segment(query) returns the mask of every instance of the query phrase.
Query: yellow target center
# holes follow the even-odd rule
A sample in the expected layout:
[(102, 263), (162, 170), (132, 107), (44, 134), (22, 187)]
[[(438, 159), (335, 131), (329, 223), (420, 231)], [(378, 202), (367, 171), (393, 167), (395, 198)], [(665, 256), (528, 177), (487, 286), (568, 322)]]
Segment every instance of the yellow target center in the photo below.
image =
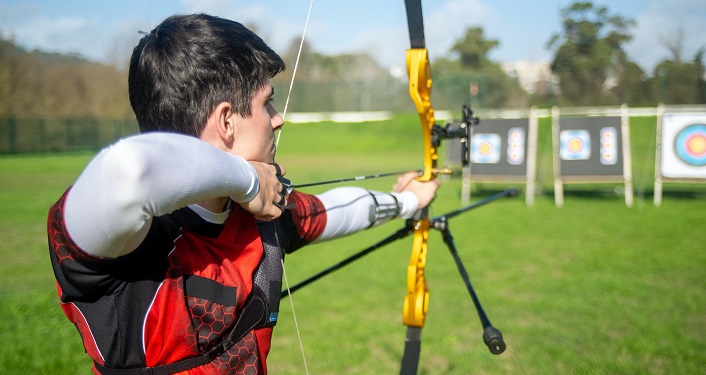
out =
[(568, 146), (569, 150), (574, 151), (572, 152), (579, 151), (582, 147), (582, 143), (580, 140), (576, 139), (573, 139), (569, 141)]
[(489, 154), (491, 151), (491, 145), (488, 143), (482, 143), (479, 148), (482, 155), (483, 154)]
[(687, 141), (687, 148), (690, 152), (694, 154), (701, 155), (706, 153), (706, 136), (695, 136)]

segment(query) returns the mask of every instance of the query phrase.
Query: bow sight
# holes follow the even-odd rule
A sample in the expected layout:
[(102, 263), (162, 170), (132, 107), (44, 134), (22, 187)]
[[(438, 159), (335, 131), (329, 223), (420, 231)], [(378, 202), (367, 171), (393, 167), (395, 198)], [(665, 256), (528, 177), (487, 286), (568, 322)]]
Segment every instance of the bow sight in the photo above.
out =
[(463, 166), (468, 166), (469, 144), (470, 130), (472, 126), (477, 126), (481, 121), (475, 116), (473, 111), (469, 105), (463, 105), (462, 110), (462, 121), (454, 121), (451, 123), (447, 123), (445, 127), (435, 124), (431, 130), (432, 135), (431, 140), (432, 147), (439, 147), (443, 139), (458, 139), (461, 146), (461, 162)]

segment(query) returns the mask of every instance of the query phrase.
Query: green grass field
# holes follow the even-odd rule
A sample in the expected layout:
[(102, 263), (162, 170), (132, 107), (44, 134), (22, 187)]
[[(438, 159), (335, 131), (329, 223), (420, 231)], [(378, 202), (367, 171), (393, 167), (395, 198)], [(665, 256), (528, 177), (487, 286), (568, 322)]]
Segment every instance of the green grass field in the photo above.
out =
[[(698, 374), (706, 369), (706, 186), (702, 184), (668, 184), (661, 208), (652, 205), (652, 181), (654, 173), (654, 118), (634, 120), (631, 132), (636, 194), (635, 206), (627, 209), (618, 184), (592, 185), (566, 185), (564, 208), (554, 207), (548, 122), (540, 123), (540, 162), (538, 178), (543, 187), (532, 208), (525, 206), (523, 197), (504, 199), (452, 219), (451, 230), (477, 292), (493, 324), (503, 332), (508, 348), (501, 356), (492, 356), (482, 342), (482, 328), (455, 265), (438, 233), (432, 232), (426, 269), (431, 298), (423, 339), (420, 374)], [(47, 209), (77, 177), (92, 153), (56, 155), (0, 156), (0, 317), (0, 374), (89, 374), (90, 361), (83, 351), (76, 329), (65, 319), (59, 307), (47, 250), (45, 222)], [(357, 262), (293, 294), (295, 308), (310, 374), (397, 374), (406, 330), (400, 322), (411, 236), (379, 250)], [(277, 161), (286, 166), (293, 183), (419, 167), (419, 126), (415, 117), (407, 116), (388, 122), (352, 125), (330, 124), (291, 125), (284, 129)], [(398, 221), (342, 240), (311, 246), (287, 257), (287, 275), (291, 285), (390, 234), (403, 224)], [(303, 374), (304, 369), (288, 299), (283, 301), (268, 363), (272, 374)], [(431, 210), (435, 216), (460, 205), (460, 183), (455, 177), (445, 181)], [(473, 186), (474, 202), (507, 186), (499, 184)], [(376, 189), (388, 190), (394, 180), (388, 178), (358, 183)]]

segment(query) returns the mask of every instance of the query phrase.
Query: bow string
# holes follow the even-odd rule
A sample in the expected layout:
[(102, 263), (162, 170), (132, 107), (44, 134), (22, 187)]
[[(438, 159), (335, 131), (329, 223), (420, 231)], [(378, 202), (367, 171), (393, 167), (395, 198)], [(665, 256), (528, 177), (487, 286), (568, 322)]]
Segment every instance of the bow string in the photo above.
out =
[[(430, 219), (428, 207), (419, 210), (412, 219), (408, 219), (403, 227), (384, 239), (291, 287), (285, 277), (286, 289), (281, 292), (281, 299), (290, 295), (295, 291), (392, 242), (413, 234), (412, 248), (407, 270), (406, 293), (403, 306), (403, 322), (407, 330), (400, 374), (417, 374), (421, 344), (421, 335), (425, 322), (430, 296), (425, 274), (430, 228), (441, 231), (445, 243), (449, 248), (473, 301), (484, 329), (483, 339), (493, 354), (501, 354), (506, 348), (500, 331), (493, 327), (482, 308), (459, 256), (448, 227), (448, 219), (504, 197), (516, 196), (518, 192), (514, 189), (509, 189), (478, 202)], [(463, 120), (442, 127), (436, 124), (431, 98), (432, 85), (431, 66), (425, 40), (421, 0), (405, 0), (410, 43), (410, 47), (406, 52), (406, 63), (409, 82), (409, 94), (421, 121), (423, 154), (423, 169), (418, 170), (418, 181), (427, 182), (436, 178), (438, 174), (448, 174), (451, 170), (438, 168), (438, 147), (443, 139), (458, 139), (461, 147), (460, 154), (462, 167), (468, 164), (470, 128), (480, 122), (468, 105), (463, 107)], [(290, 187), (302, 187), (387, 176), (399, 172), (394, 172), (294, 185)], [(284, 110), (284, 117), (291, 92), (304, 38), (302, 34), (302, 39)], [(305, 357), (298, 327), (297, 332), (307, 374)], [(313, 4), (311, 0), (307, 25)]]

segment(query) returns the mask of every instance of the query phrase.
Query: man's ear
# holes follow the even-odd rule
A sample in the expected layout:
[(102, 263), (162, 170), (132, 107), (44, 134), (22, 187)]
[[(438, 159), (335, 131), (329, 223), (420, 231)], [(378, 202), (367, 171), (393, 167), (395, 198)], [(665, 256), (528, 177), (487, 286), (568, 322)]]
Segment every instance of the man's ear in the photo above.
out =
[(208, 119), (207, 124), (201, 137), (204, 140), (210, 143), (230, 147), (234, 141), (235, 121), (233, 109), (231, 104), (227, 102), (221, 102), (211, 113)]

